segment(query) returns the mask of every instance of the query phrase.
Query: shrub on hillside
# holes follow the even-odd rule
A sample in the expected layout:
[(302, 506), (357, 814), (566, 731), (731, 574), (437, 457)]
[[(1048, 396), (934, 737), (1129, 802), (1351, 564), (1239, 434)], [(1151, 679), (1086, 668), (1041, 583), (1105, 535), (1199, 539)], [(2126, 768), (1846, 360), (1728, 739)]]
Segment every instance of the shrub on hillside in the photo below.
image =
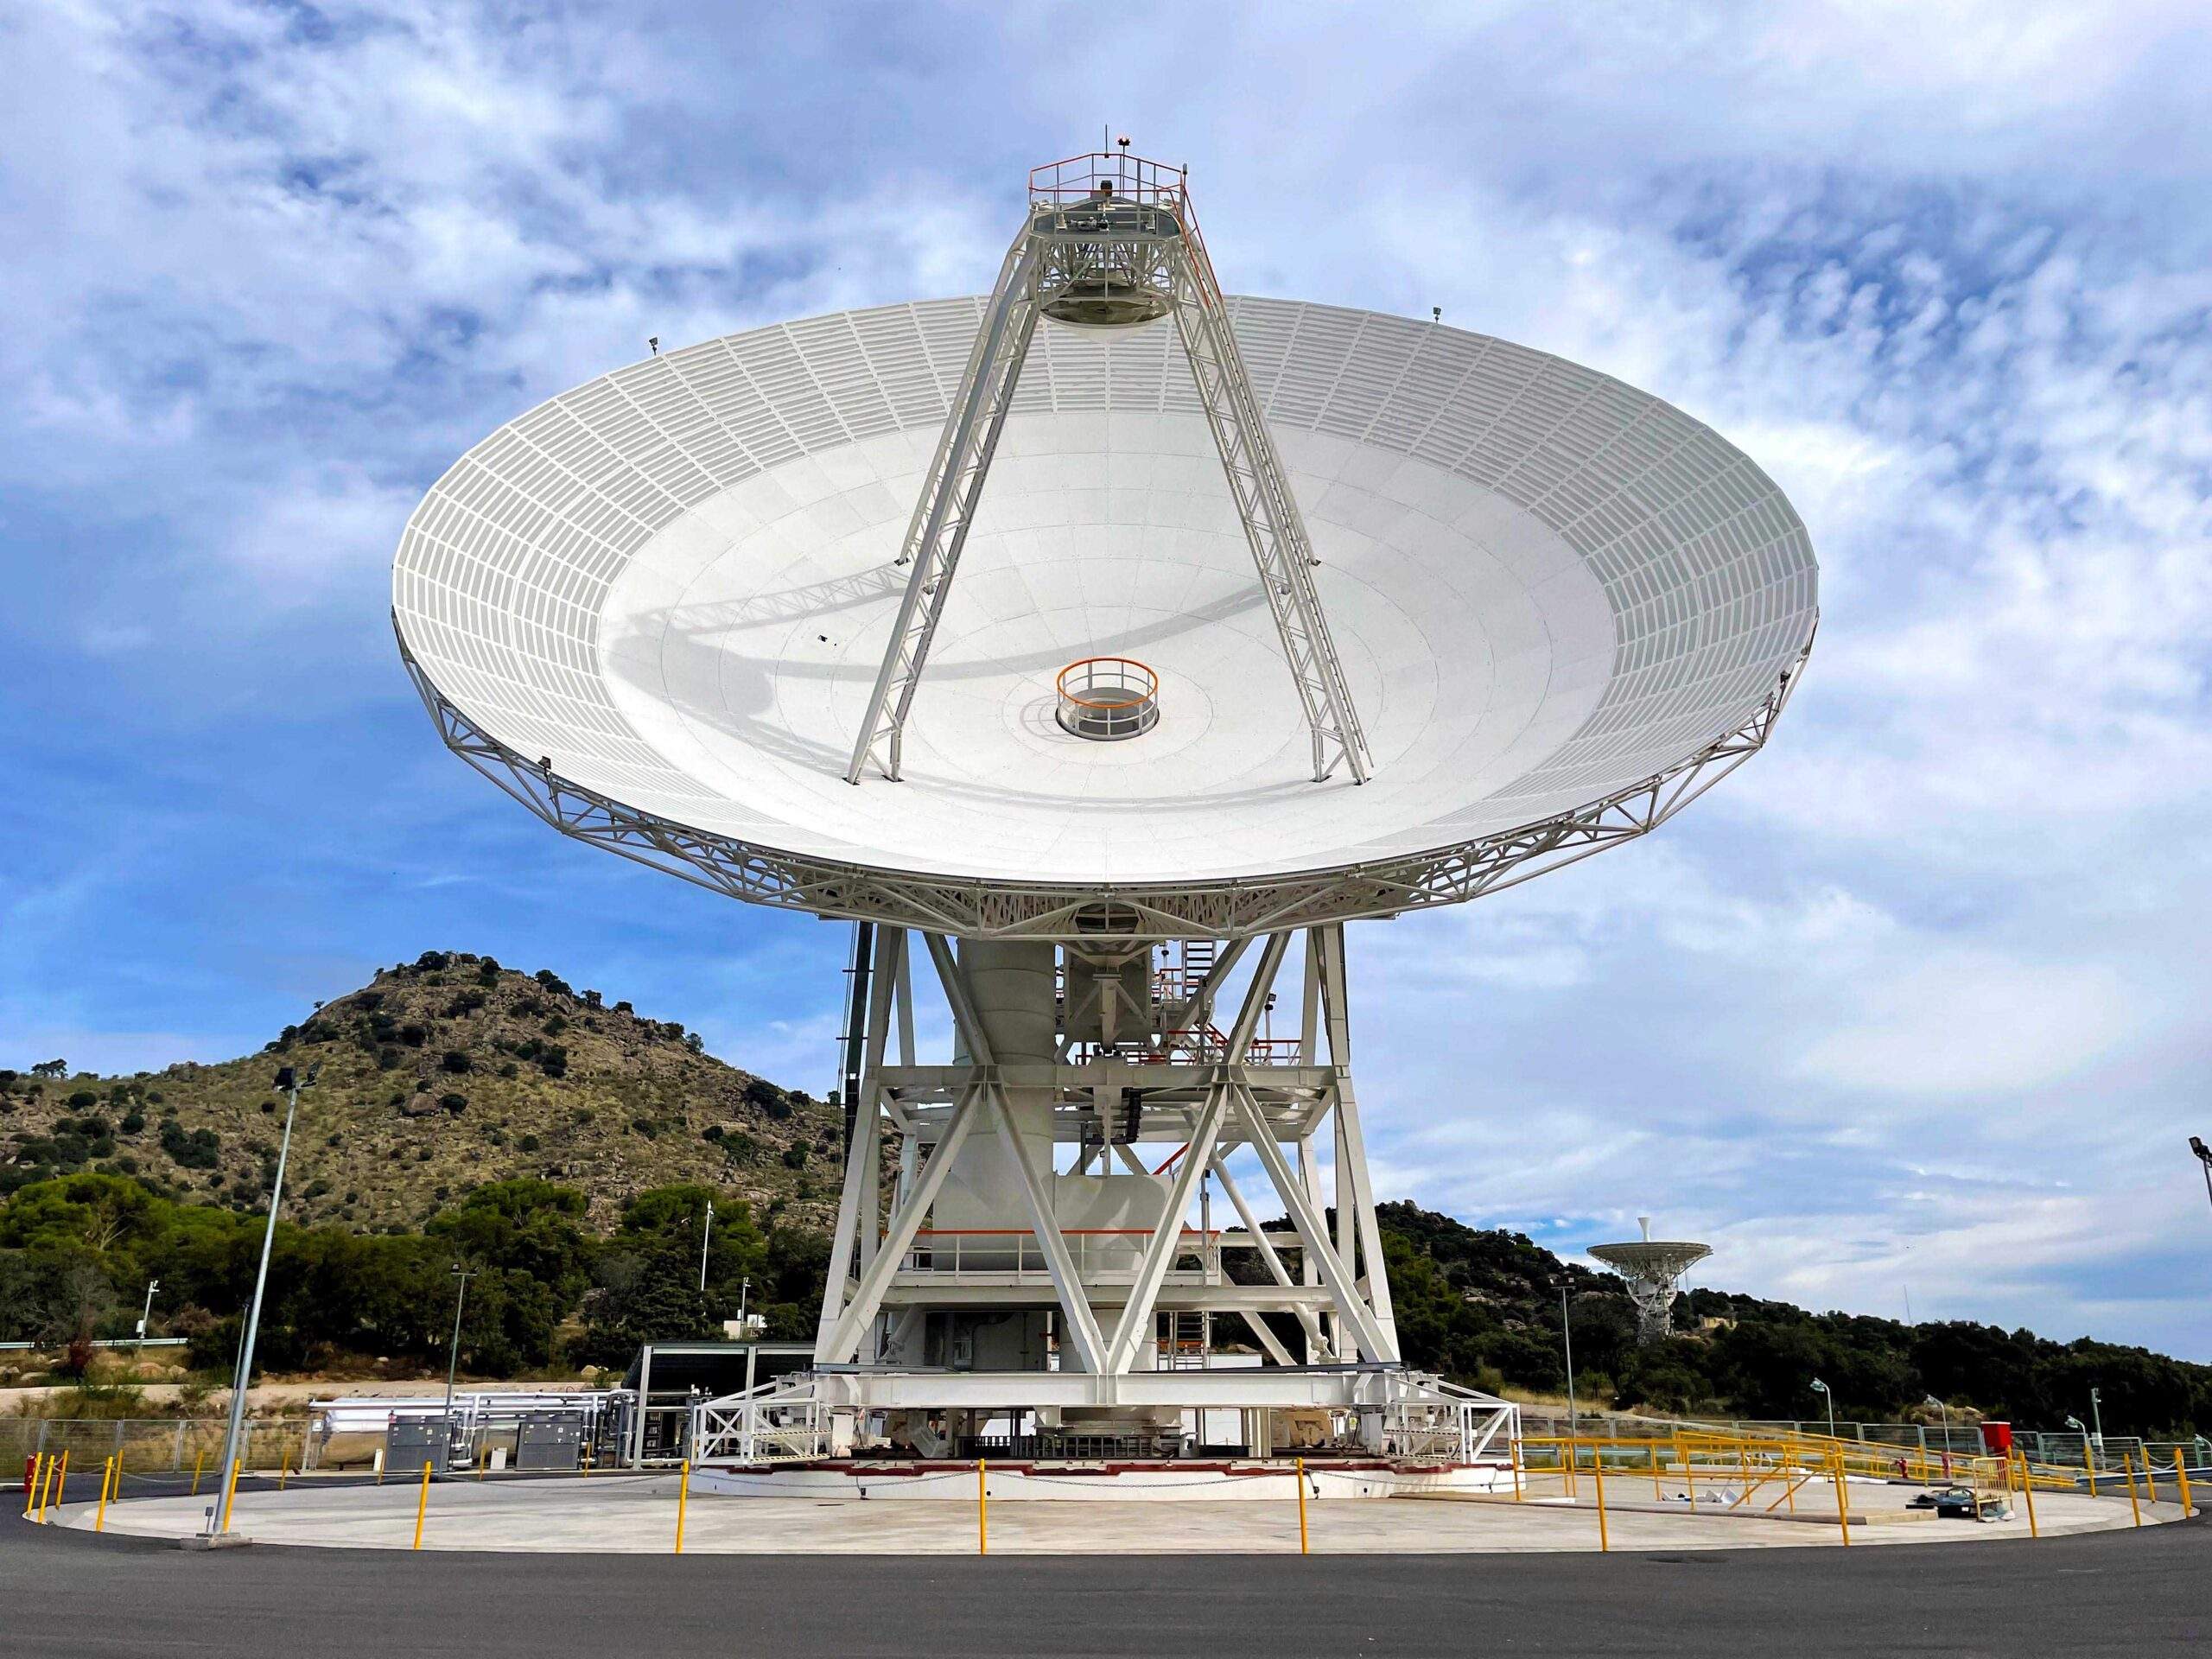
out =
[(161, 1147), (175, 1162), (187, 1168), (213, 1169), (219, 1160), (219, 1141), (214, 1131), (203, 1128), (187, 1132), (173, 1119), (163, 1122), (159, 1137)]

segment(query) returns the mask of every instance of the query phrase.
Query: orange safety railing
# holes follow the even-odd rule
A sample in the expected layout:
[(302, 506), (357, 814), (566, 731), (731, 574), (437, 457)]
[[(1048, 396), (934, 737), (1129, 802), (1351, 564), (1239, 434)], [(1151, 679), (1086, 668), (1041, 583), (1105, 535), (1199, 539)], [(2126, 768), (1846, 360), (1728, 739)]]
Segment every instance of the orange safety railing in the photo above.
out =
[(1081, 659), (1061, 670), (1056, 678), (1057, 718), (1062, 728), (1078, 736), (1112, 740), (1140, 735), (1159, 721), (1159, 677), (1149, 666), (1134, 659), (1117, 657), (1096, 657)]

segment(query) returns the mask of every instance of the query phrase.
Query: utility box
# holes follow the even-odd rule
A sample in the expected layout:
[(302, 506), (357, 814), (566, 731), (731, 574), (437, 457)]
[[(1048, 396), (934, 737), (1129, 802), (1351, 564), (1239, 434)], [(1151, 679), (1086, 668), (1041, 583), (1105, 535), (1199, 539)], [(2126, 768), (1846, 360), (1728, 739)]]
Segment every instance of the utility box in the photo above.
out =
[(549, 1413), (524, 1413), (518, 1425), (515, 1467), (521, 1471), (575, 1471), (580, 1465), (583, 1433), (582, 1421), (569, 1414)]
[(384, 1468), (395, 1476), (417, 1475), (427, 1462), (435, 1474), (448, 1472), (450, 1436), (445, 1418), (393, 1417), (386, 1429)]

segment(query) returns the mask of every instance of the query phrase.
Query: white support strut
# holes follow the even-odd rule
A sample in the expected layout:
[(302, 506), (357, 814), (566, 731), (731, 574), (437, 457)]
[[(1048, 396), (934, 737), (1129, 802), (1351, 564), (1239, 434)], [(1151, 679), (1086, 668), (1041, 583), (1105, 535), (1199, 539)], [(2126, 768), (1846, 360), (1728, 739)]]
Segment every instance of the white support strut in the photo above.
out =
[(1226, 307), (1202, 244), (1192, 238), (1176, 266), (1178, 283), (1174, 316), (1309, 728), (1315, 781), (1325, 780), (1340, 758), (1358, 783), (1365, 783), (1373, 765), (1312, 574), (1319, 561), (1239, 354)]
[(1102, 286), (1117, 284), (1135, 320), (1173, 314), (1311, 737), (1313, 779), (1325, 782), (1342, 762), (1356, 783), (1365, 783), (1373, 765), (1312, 572), (1319, 561), (1240, 355), (1224, 296), (1196, 228), (1181, 176), (1148, 174), (1129, 195), (1104, 185), (1077, 207), (1049, 200), (1033, 207), (1007, 254), (897, 562), (912, 569), (844, 777), (858, 785), (872, 759), (885, 779), (902, 778), (903, 731), (1039, 320), (1057, 305), (1077, 312)]
[(1038, 316), (1034, 273), (1039, 252), (1025, 234), (1009, 250), (898, 562), (912, 569), (845, 776), (856, 785), (871, 754), (890, 780), (900, 779), (904, 727), (1001, 433)]

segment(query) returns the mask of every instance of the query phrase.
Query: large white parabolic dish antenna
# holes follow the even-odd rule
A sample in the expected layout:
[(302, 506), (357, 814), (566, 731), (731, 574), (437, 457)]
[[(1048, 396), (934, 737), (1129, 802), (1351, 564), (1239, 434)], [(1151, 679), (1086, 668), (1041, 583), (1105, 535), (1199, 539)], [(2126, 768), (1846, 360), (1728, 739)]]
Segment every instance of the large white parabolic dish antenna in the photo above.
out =
[[(647, 359), (558, 397), (493, 433), (438, 481), (409, 521), (394, 569), (395, 624), (419, 685), (457, 751), (566, 830), (752, 899), (965, 935), (1065, 936), (1096, 925), (1102, 899), (1142, 935), (1243, 934), (1459, 900), (1648, 829), (1763, 742), (1813, 636), (1817, 570), (1802, 522), (1758, 466), (1709, 429), (1663, 402), (1558, 358), (1439, 325), (1294, 302), (1231, 300), (1237, 342), (1322, 563), (1313, 574), (1374, 762), (1370, 781), (1313, 781), (1306, 728), (1190, 372), (1170, 323), (1109, 332), (1039, 327), (906, 730), (903, 782), (844, 776), (905, 584), (895, 559), (977, 329), (980, 299), (905, 304), (760, 328)], [(1055, 721), (1055, 675), (1078, 658), (1135, 658), (1158, 674), (1158, 724), (1134, 741), (1090, 743)]]

